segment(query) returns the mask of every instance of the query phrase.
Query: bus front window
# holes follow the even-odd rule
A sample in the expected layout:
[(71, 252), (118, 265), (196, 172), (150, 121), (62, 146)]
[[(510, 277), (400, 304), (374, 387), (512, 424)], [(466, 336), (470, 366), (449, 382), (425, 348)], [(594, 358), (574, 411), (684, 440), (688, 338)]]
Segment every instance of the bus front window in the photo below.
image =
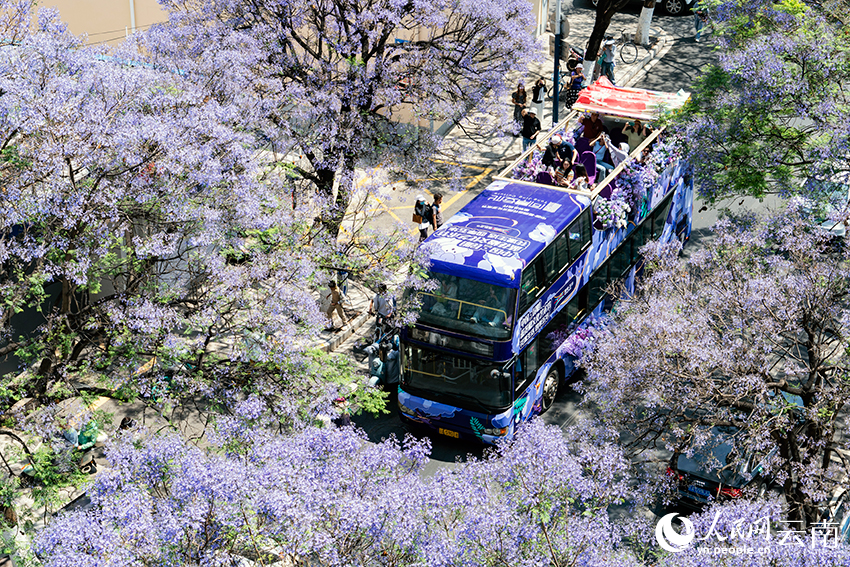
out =
[(412, 345), (404, 347), (403, 372), (403, 385), (413, 392), (417, 392), (431, 399), (483, 413), (492, 413), (510, 406), (512, 398), (510, 374), (502, 372), (503, 363), (499, 364), (475, 360)]
[(418, 321), (428, 325), (474, 336), (499, 340), (510, 339), (512, 329), (516, 290), (449, 275), (432, 273), (431, 278), (440, 284), (434, 291), (421, 294), (422, 306)]

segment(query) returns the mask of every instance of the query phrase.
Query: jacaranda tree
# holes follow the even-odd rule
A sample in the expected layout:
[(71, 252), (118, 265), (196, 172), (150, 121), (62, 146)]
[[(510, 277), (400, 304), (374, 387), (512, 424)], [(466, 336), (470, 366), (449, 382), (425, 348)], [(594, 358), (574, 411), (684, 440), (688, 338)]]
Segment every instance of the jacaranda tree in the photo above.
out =
[(766, 472), (783, 491), (789, 518), (807, 525), (820, 519), (824, 500), (841, 492), (849, 469), (841, 425), (850, 399), (850, 374), (848, 312), (848, 250), (829, 247), (823, 234), (806, 223), (803, 215), (793, 204), (787, 211), (764, 219), (747, 215), (723, 221), (715, 226), (716, 238), (680, 264), (677, 246), (648, 246), (646, 276), (634, 297), (620, 301), (607, 337), (597, 342), (597, 349), (586, 361), (589, 397), (604, 408), (603, 417), (626, 430), (635, 451), (657, 446), (706, 452), (716, 443), (710, 432), (713, 427), (731, 427), (735, 452), (741, 459), (754, 454), (767, 459)]
[(199, 77), (216, 99), (246, 98), (241, 111), (255, 120), (253, 127), (269, 149), (282, 155), (301, 185), (300, 200), (323, 199), (321, 216), (324, 225), (335, 237), (355, 190), (356, 169), (370, 165), (409, 176), (434, 169), (430, 159), (441, 138), (428, 128), (429, 122), (458, 119), (476, 107), (488, 111), (504, 108), (507, 72), (522, 69), (536, 50), (531, 30), (535, 27), (530, 5), (524, 0), (438, 0), (416, 1), (367, 0), (323, 0), (312, 2), (285, 0), (208, 0), (202, 1), (162, 0), (170, 15), (168, 24), (152, 29), (146, 39), (146, 50)]
[(850, 48), (847, 41), (846, 8), (836, 3), (837, 12), (823, 3), (792, 0), (773, 2), (757, 0), (732, 0), (713, 3), (710, 12), (719, 45), (719, 61), (705, 70), (689, 103), (678, 120), (689, 142), (690, 161), (694, 163), (698, 189), (709, 201), (745, 195), (761, 198), (768, 194), (805, 194), (817, 197), (834, 190), (834, 181), (847, 173), (847, 153), (850, 146), (850, 125), (848, 121), (847, 86), (850, 79)]
[(621, 506), (616, 522), (609, 519), (612, 506), (639, 495), (641, 488), (629, 475), (629, 463), (615, 443), (616, 435), (577, 425), (564, 432), (536, 420), (522, 427), (517, 438), (482, 460), (473, 459), (425, 478), (421, 473), (429, 454), (429, 443), (409, 438), (370, 444), (356, 428), (307, 429), (287, 438), (264, 429), (263, 405), (251, 398), (218, 423), (209, 450), (187, 445), (177, 436), (139, 438), (141, 430), (120, 439), (108, 450), (113, 469), (100, 473), (89, 490), (92, 509), (62, 514), (35, 538), (34, 550), (45, 567), (120, 565), (226, 565), (427, 566), (431, 567), (572, 566), (636, 567), (642, 565), (707, 567), (719, 564), (717, 555), (706, 555), (700, 547), (762, 546), (770, 550), (727, 565), (794, 567), (813, 564), (836, 565), (848, 560), (848, 546), (819, 547), (781, 546), (775, 534), (753, 533), (749, 525), (764, 526), (764, 517), (780, 519), (780, 507), (775, 500), (754, 505), (715, 506), (693, 519), (697, 539), (681, 553), (669, 554), (657, 547), (654, 522)]
[(265, 566), (281, 560), (306, 560), (318, 565), (432, 565), (554, 565), (597, 564), (638, 565), (621, 541), (622, 532), (608, 521), (607, 508), (629, 493), (623, 473), (628, 464), (611, 442), (592, 443), (582, 436), (564, 437), (559, 430), (534, 421), (515, 442), (482, 461), (473, 460), (426, 479), (419, 474), (429, 455), (429, 443), (411, 439), (369, 444), (355, 428), (309, 429), (289, 438), (268, 433), (261, 425), (262, 405), (250, 399), (230, 418), (221, 420), (211, 440), (217, 448), (208, 452), (185, 445), (178, 437), (122, 438), (108, 453), (114, 468), (99, 475), (90, 490), (93, 510), (62, 515), (38, 538), (35, 548), (46, 566), (143, 565), (231, 565), (246, 558)]
[(1, 391), (5, 405), (27, 395), (44, 403), (72, 395), (81, 384), (126, 396), (162, 399), (202, 396), (222, 406), (248, 392), (266, 396), (267, 403), (294, 386), (306, 401), (322, 398), (312, 357), (301, 355), (313, 334), (325, 322), (309, 290), (323, 274), (321, 260), (332, 253), (308, 238), (313, 219), (286, 199), (287, 178), (271, 169), (256, 150), (255, 138), (242, 119), (243, 98), (214, 99), (193, 70), (151, 64), (129, 46), (109, 53), (86, 48), (50, 11), (35, 12), (33, 2), (4, 1), (0, 3), (0, 185), (0, 325), (4, 341), (1, 354), (15, 354), (22, 363), (21, 371), (7, 375)]

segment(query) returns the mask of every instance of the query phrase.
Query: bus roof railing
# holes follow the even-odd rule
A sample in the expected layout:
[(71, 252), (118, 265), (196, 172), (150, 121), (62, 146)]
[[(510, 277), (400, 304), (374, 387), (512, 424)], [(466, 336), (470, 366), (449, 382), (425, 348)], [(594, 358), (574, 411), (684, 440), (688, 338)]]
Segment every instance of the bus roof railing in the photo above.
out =
[[(534, 152), (546, 147), (544, 143), (557, 132), (568, 131), (569, 121), (584, 113), (577, 111), (572, 111), (568, 117), (561, 121), (541, 139), (524, 152), (513, 162), (497, 174), (496, 178), (510, 181), (514, 183), (519, 183), (537, 186), (543, 186), (564, 191), (575, 194), (587, 196), (593, 199), (598, 196), (603, 189), (616, 178), (629, 160), (624, 161), (619, 165), (607, 176), (590, 191), (586, 191), (516, 179), (509, 176), (510, 172), (514, 171), (522, 162), (528, 159)], [(660, 128), (652, 131), (649, 136), (638, 145), (634, 150), (629, 153), (629, 158), (637, 158), (645, 148), (653, 143), (665, 128)], [(600, 115), (623, 119), (628, 119), (628, 117), (600, 112)]]

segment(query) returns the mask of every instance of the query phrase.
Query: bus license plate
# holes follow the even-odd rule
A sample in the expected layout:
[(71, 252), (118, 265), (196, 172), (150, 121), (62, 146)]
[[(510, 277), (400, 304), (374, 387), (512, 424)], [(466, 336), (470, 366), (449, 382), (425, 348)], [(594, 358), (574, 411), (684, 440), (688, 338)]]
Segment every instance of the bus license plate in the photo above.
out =
[(459, 433), (454, 431), (448, 430), (443, 428), (439, 428), (438, 430), (439, 434), (443, 435), (457, 439), (459, 438)]
[(688, 486), (688, 491), (695, 494), (707, 499), (712, 495), (708, 490), (703, 489), (703, 488), (692, 485)]

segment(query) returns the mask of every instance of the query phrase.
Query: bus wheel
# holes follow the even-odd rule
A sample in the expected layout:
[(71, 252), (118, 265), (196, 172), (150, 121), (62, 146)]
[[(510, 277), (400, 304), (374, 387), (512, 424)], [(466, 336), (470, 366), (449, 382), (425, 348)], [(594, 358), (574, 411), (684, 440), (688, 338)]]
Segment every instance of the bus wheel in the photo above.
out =
[(543, 413), (550, 408), (556, 397), (560, 381), (560, 376), (557, 368), (552, 368), (544, 381), (543, 388), (541, 405)]

